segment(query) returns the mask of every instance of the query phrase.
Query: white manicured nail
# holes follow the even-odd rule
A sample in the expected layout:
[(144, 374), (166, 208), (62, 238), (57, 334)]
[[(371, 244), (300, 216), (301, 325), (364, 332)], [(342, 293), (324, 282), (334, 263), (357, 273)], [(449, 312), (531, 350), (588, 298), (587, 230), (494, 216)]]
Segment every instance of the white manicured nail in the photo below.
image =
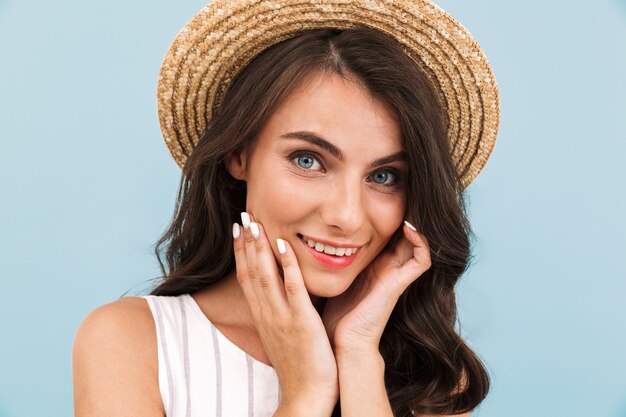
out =
[(235, 239), (239, 237), (240, 235), (240, 227), (238, 223), (233, 223), (233, 231), (232, 229), (233, 236)]
[(248, 213), (246, 212), (242, 212), (241, 215), (242, 224), (245, 229), (248, 229), (250, 226), (250, 217)]
[(417, 232), (417, 229), (412, 224), (407, 221), (404, 221), (405, 225), (408, 227), (412, 230)]
[(286, 253), (286, 248), (285, 243), (282, 239), (278, 238), (277, 239), (277, 244), (279, 252), (282, 254)]
[(253, 222), (252, 221), (249, 225), (252, 235), (256, 240), (258, 238), (260, 233), (259, 228), (257, 223)]

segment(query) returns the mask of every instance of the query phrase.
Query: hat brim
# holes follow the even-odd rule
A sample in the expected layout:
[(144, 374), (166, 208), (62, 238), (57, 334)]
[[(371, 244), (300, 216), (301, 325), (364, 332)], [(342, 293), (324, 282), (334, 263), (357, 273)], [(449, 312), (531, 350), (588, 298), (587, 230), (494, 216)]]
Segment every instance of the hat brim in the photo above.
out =
[(499, 126), (499, 95), (495, 77), (483, 51), (467, 30), (438, 6), (429, 1), (391, 1), (300, 0), (278, 1), (246, 0), (242, 1), (214, 0), (193, 17), (179, 32), (165, 55), (159, 75), (157, 90), (157, 106), (160, 125), (165, 142), (175, 161), (181, 168), (204, 132), (214, 112), (218, 109), (227, 90), (239, 71), (263, 50), (306, 30), (326, 28), (344, 29), (366, 27), (381, 31), (400, 42), (404, 50), (428, 77), (435, 88), (447, 114), (447, 132), (452, 152), (452, 157), (464, 187), (470, 184), (482, 170), (495, 145)]

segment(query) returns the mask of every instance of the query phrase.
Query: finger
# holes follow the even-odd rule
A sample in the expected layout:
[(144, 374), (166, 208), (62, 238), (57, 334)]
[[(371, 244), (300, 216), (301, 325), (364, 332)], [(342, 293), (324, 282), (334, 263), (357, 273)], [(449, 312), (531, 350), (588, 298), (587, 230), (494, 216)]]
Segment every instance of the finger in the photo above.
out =
[(412, 245), (412, 257), (403, 264), (401, 268), (402, 273), (406, 272), (408, 276), (413, 278), (411, 282), (422, 274), (431, 267), (432, 262), (431, 261), (429, 244), (425, 236), (417, 231), (414, 226), (407, 222), (405, 222), (404, 231), (405, 236)]
[(403, 230), (400, 238), (396, 244), (392, 252), (392, 256), (398, 268), (402, 266), (414, 256), (414, 250), (415, 246), (413, 242), (406, 237), (406, 232)]
[(258, 300), (252, 284), (249, 279), (245, 246), (242, 234), (242, 228), (239, 224), (235, 223), (233, 225), (233, 245), (236, 267), (236, 274), (237, 280), (254, 315), (258, 309)]
[(243, 241), (243, 245), (245, 249), (245, 255), (248, 279), (259, 303), (259, 308), (263, 308), (265, 296), (258, 282), (258, 278), (259, 274), (256, 256), (257, 256), (256, 252), (255, 241), (250, 228), (252, 222), (249, 213), (242, 211), (241, 216), (243, 228), (242, 233)]
[(258, 273), (257, 281), (265, 296), (269, 305), (275, 312), (284, 313), (289, 306), (288, 305), (283, 283), (280, 277), (274, 253), (268, 239), (267, 234), (262, 224), (251, 221), (250, 230), (254, 240), (256, 252), (257, 269)]
[(279, 251), (283, 272), (285, 293), (292, 311), (297, 314), (311, 314), (312, 310), (315, 311), (304, 282), (298, 262), (292, 247), (288, 242), (282, 239), (277, 239), (277, 244)]
[(413, 256), (419, 261), (427, 261), (430, 265), (430, 249), (429, 244), (427, 238), (423, 234), (412, 228), (410, 223), (406, 222), (405, 224), (406, 228), (404, 229), (405, 235), (414, 246), (413, 251)]
[(413, 225), (407, 222), (406, 221), (402, 227), (401, 225), (400, 236), (389, 255), (398, 268), (399, 268), (414, 256), (414, 251), (416, 243), (418, 243), (415, 239), (413, 234), (407, 235), (407, 227), (409, 231), (415, 231)]

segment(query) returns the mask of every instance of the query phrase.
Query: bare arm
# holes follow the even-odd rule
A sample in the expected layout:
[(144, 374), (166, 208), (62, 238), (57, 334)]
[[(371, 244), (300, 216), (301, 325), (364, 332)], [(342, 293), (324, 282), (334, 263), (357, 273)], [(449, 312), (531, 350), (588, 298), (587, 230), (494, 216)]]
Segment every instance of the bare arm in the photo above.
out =
[[(369, 416), (384, 417), (394, 417), (384, 383), (384, 361), (379, 352), (352, 352), (336, 351), (340, 392), (341, 410), (342, 417), (365, 417)], [(453, 416), (439, 416), (423, 415), (418, 417), (470, 417), (469, 413)]]
[(340, 392), (341, 415), (345, 417), (365, 417), (369, 416), (386, 417), (393, 417), (384, 382), (384, 361), (379, 352), (350, 352), (336, 351)]
[[(327, 300), (322, 317), (328, 334), (332, 336), (337, 364), (342, 417), (366, 416), (393, 417), (393, 412), (389, 401), (384, 382), (385, 363), (379, 351), (380, 340), (395, 304), (403, 292), (431, 266), (430, 250), (427, 238), (406, 220), (402, 230), (406, 239), (400, 239), (392, 251), (382, 253), (360, 274), (359, 278), (342, 294)], [(468, 417), (467, 413), (460, 416)]]
[(72, 357), (75, 417), (124, 417), (128, 416), (163, 417), (164, 413), (158, 385), (157, 354), (156, 332), (153, 319), (145, 299), (134, 297), (127, 297), (97, 308), (84, 319), (75, 335)]

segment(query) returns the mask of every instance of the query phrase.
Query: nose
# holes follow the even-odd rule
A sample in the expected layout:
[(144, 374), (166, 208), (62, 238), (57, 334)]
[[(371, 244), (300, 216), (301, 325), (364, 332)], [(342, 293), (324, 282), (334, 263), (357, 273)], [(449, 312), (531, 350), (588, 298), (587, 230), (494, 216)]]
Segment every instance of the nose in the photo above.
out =
[(335, 182), (324, 196), (320, 196), (323, 202), (322, 217), (326, 225), (342, 233), (343, 235), (350, 236), (356, 233), (363, 225), (366, 219), (366, 204), (364, 192), (360, 179), (344, 179)]

